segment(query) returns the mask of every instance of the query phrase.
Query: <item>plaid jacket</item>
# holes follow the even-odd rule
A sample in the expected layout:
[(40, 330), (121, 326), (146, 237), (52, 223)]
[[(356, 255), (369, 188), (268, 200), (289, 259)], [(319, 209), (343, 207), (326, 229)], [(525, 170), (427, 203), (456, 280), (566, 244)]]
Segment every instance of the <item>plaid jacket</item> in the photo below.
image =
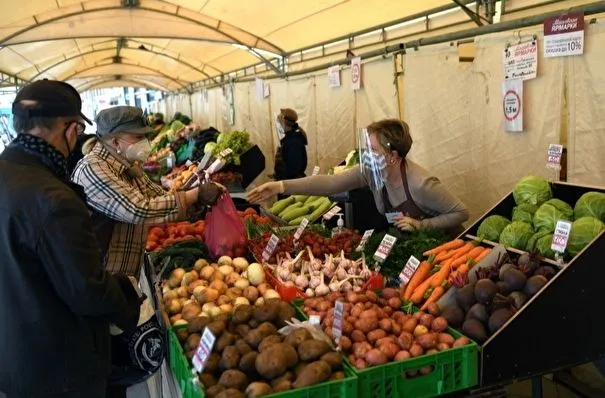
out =
[(128, 168), (108, 152), (100, 143), (96, 143), (92, 149), (77, 165), (72, 175), (72, 180), (83, 187), (90, 207), (115, 221), (112, 236), (104, 262), (107, 270), (111, 272), (120, 272), (138, 277), (143, 258), (147, 231), (151, 225), (185, 219), (187, 210), (183, 193), (169, 194), (145, 175), (134, 177), (128, 173)]

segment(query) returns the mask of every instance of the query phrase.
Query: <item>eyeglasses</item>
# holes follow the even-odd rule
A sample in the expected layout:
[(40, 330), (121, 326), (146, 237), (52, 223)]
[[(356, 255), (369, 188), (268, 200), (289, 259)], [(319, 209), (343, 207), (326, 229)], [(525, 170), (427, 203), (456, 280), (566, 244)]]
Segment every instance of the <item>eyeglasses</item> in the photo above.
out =
[(78, 136), (83, 135), (86, 129), (86, 126), (84, 122), (76, 120), (68, 122), (66, 124), (68, 127), (71, 123), (75, 123), (76, 125), (76, 133)]

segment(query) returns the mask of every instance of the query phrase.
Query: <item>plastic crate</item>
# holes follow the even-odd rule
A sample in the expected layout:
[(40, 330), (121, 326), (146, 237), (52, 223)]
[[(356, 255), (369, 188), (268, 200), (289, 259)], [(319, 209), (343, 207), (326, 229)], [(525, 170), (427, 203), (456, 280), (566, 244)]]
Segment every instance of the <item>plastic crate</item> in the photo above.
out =
[(194, 381), (196, 378), (192, 372), (192, 368), (177, 337), (174, 328), (169, 328), (168, 332), (169, 340), (169, 364), (171, 369), (180, 389), (183, 398), (200, 398), (204, 397), (201, 387)]

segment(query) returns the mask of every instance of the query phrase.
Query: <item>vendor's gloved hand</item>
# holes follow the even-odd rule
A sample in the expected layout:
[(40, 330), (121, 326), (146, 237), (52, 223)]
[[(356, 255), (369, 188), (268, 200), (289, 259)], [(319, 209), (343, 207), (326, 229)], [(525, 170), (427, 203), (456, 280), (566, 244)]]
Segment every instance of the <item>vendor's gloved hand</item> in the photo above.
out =
[(203, 184), (198, 187), (198, 203), (204, 205), (211, 206), (215, 205), (218, 200), (223, 193), (227, 191), (224, 186), (213, 182)]
[(398, 216), (394, 219), (396, 227), (403, 231), (414, 231), (420, 228), (421, 224), (421, 222), (420, 221), (410, 217), (404, 216)]
[(271, 198), (276, 195), (280, 194), (284, 192), (284, 187), (283, 182), (279, 181), (280, 182), (269, 182), (255, 188), (249, 192), (248, 191), (247, 197), (248, 201), (254, 203), (258, 203), (263, 202)]

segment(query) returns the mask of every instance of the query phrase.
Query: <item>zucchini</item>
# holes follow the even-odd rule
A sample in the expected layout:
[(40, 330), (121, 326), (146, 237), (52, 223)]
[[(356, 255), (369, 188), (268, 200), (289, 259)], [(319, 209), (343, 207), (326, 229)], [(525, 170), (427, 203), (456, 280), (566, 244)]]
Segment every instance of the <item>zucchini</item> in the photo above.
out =
[(332, 207), (332, 202), (327, 198), (322, 198), (322, 201), (309, 216), (308, 218), (310, 222), (314, 221)]
[(317, 196), (308, 196), (304, 204), (307, 205), (308, 205), (322, 198), (323, 197)]
[(290, 205), (295, 202), (295, 198), (291, 196), (290, 197), (280, 200), (274, 203), (270, 210), (269, 210), (272, 214), (277, 215), (283, 211)]
[(284, 213), (281, 217), (284, 221), (288, 222), (293, 220), (301, 216), (307, 215), (310, 211), (309, 207), (308, 206), (304, 206), (300, 205), (302, 206), (297, 208), (290, 210)]
[(304, 195), (293, 195), (294, 199), (295, 197), (295, 202), (300, 202), (304, 204), (309, 197), (310, 196)]
[(290, 226), (299, 226), (302, 221), (302, 220), (306, 218), (306, 214), (289, 221), (288, 224)]
[(303, 204), (299, 202), (294, 202), (288, 206), (282, 211), (277, 215), (281, 218), (283, 218), (283, 215), (291, 210), (298, 208), (303, 206)]

